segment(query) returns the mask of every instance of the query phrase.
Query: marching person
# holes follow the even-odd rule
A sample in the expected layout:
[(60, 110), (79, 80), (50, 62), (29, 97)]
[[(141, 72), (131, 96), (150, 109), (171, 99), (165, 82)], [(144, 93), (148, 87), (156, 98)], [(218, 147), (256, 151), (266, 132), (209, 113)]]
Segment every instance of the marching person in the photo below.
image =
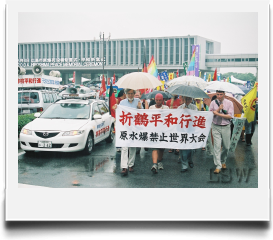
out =
[[(192, 169), (194, 165), (192, 160), (193, 150), (191, 149), (185, 149), (183, 150), (179, 150), (179, 152), (181, 159), (181, 172), (186, 172), (188, 168), (188, 164)], [(184, 97), (184, 102), (180, 107), (179, 105), (178, 109), (189, 109), (193, 110), (198, 111), (198, 110), (195, 104), (192, 104), (192, 98), (190, 97)]]
[[(129, 172), (133, 172), (134, 170), (133, 168), (135, 160), (136, 154), (136, 147), (122, 147), (121, 154), (121, 166), (122, 170), (121, 173), (124, 177), (125, 176), (128, 174), (128, 169), (129, 167)], [(141, 102), (141, 100), (137, 98), (134, 98), (136, 91), (132, 89), (125, 89), (126, 97), (126, 99), (122, 100), (120, 103), (120, 105), (137, 109), (141, 109), (143, 108)], [(117, 104), (112, 108), (115, 109), (117, 108)], [(129, 158), (128, 155), (128, 150), (129, 152)]]
[[(152, 157), (153, 165), (151, 169), (151, 171), (156, 174), (158, 169), (163, 170), (163, 168), (164, 170), (162, 161), (164, 150), (164, 148), (154, 148), (152, 152)], [(156, 104), (149, 107), (149, 109), (169, 109), (169, 107), (165, 105), (163, 105), (163, 95), (160, 93), (159, 93), (155, 95), (155, 100)]]
[[(225, 99), (225, 92), (217, 90), (216, 93), (217, 99), (211, 102), (209, 110), (213, 112), (212, 132), (214, 144), (214, 163), (216, 166), (214, 173), (217, 174), (221, 171), (221, 168), (226, 169), (226, 162), (230, 146), (230, 133), (231, 135), (230, 126), (230, 121), (234, 116), (234, 108), (233, 103), (229, 100)], [(221, 151), (221, 143), (222, 145), (222, 154)]]
[[(179, 95), (174, 95), (174, 98), (173, 99), (169, 99), (166, 103), (167, 106), (171, 109), (176, 109), (180, 106), (181, 106), (183, 102), (180, 97), (177, 96)], [(169, 149), (169, 153), (173, 153), (175, 150), (175, 155), (178, 155), (179, 154), (179, 150), (177, 149)]]
[[(121, 101), (125, 99), (126, 97), (126, 95), (124, 89), (120, 90), (120, 92), (118, 93), (118, 97), (116, 99), (116, 104), (119, 105)], [(121, 152), (121, 148), (120, 147), (116, 147), (117, 152)]]

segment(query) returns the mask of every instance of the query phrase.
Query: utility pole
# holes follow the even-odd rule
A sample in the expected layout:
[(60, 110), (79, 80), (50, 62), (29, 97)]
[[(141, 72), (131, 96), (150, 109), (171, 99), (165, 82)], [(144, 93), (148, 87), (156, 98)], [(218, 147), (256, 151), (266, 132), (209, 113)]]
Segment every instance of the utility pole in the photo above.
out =
[[(102, 56), (103, 62), (102, 60), (103, 70), (103, 78), (104, 76), (104, 31), (102, 34), (102, 44), (103, 42), (102, 49)], [(108, 42), (110, 39), (111, 34), (109, 32)], [(101, 31), (100, 33), (100, 41), (101, 39)]]

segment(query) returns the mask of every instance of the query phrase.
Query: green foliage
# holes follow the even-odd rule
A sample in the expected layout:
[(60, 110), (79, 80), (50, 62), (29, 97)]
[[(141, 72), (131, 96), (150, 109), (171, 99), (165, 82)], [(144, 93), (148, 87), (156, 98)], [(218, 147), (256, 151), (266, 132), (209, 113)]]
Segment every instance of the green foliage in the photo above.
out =
[(34, 113), (32, 114), (18, 115), (18, 138), (19, 136), (21, 131), (24, 126), (28, 123), (34, 120), (35, 119), (34, 114)]
[(227, 72), (229, 73), (221, 74), (221, 78), (222, 80), (224, 76), (227, 79), (228, 76), (230, 78), (231, 76), (235, 77), (235, 78), (240, 80), (247, 81), (255, 82), (256, 80), (256, 76), (253, 75), (255, 74), (249, 73), (243, 73)]

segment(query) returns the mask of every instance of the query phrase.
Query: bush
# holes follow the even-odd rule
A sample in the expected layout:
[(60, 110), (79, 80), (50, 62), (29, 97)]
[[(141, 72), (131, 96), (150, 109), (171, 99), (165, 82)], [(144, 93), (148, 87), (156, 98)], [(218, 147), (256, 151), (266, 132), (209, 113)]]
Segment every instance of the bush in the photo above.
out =
[(21, 131), (24, 126), (28, 123), (34, 120), (35, 119), (34, 114), (34, 113), (32, 114), (18, 115), (18, 138), (19, 136)]

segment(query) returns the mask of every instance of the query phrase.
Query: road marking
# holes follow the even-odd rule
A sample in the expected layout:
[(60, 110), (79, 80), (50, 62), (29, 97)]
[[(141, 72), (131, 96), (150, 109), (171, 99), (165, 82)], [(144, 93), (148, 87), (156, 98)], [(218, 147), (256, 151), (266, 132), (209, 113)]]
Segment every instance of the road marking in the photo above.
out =
[(23, 152), (19, 153), (18, 156), (19, 156), (23, 154), (25, 154), (24, 150)]

